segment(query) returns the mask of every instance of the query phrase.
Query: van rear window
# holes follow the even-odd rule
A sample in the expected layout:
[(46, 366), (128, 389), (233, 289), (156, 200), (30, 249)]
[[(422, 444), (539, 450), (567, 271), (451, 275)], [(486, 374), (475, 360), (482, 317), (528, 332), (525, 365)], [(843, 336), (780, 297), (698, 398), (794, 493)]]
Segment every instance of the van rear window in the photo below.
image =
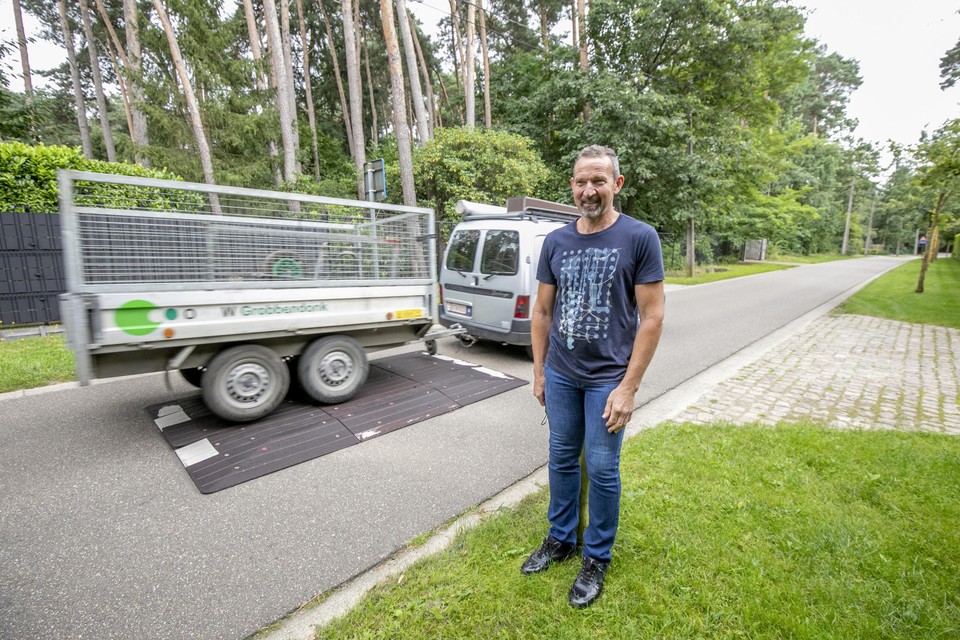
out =
[(472, 271), (475, 257), (480, 236), (480, 230), (461, 230), (455, 232), (450, 239), (446, 263), (446, 267), (451, 270), (458, 271)]
[(489, 230), (486, 235), (483, 249), (480, 269), (481, 273), (496, 275), (513, 275), (518, 272), (519, 244), (519, 232), (503, 230)]

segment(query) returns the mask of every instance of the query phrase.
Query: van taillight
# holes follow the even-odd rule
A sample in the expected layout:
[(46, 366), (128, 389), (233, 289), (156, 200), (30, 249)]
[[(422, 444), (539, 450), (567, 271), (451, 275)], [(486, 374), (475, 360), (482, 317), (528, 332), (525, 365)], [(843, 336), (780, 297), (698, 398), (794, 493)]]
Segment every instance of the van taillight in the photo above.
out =
[(527, 295), (519, 295), (516, 302), (514, 318), (525, 319), (529, 317), (530, 308), (529, 307), (530, 297)]
[(441, 305), (443, 304), (443, 288), (442, 284), (438, 284), (438, 304)]

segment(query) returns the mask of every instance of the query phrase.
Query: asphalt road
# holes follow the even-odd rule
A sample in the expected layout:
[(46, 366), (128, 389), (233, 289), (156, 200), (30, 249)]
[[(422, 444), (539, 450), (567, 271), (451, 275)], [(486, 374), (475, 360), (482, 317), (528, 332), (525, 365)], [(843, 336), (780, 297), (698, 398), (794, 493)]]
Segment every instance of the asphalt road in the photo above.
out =
[[(201, 495), (143, 408), (195, 392), (178, 380), (169, 392), (159, 376), (145, 376), (0, 400), (0, 638), (238, 639), (246, 637), (312, 598), (383, 560), (409, 540), (472, 507), (545, 464), (547, 440), (542, 411), (526, 387), (215, 494)], [(642, 402), (652, 399), (833, 298), (903, 261), (878, 257), (803, 267), (668, 292), (665, 334), (637, 398)], [(522, 351), (484, 343), (467, 350), (453, 340), (443, 340), (439, 351), (529, 380), (531, 368)]]

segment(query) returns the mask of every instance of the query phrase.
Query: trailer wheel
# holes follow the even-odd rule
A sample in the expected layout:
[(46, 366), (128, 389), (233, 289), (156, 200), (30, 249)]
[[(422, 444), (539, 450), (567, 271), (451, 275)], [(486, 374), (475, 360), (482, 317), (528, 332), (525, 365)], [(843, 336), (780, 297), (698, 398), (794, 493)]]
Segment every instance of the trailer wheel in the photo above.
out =
[(200, 388), (202, 385), (202, 379), (203, 371), (199, 368), (187, 368), (183, 369), (178, 369), (183, 379), (192, 386)]
[(319, 402), (327, 404), (334, 404), (346, 401), (354, 397), (367, 379), (369, 364), (362, 346), (355, 339), (345, 336), (329, 336), (317, 340), (310, 344), (299, 358), (298, 373), (300, 384), (310, 397)]
[(222, 350), (210, 363), (202, 376), (202, 397), (208, 408), (219, 417), (236, 422), (248, 422), (264, 417), (275, 409), (285, 399), (290, 383), (290, 375), (287, 366), (275, 352), (261, 345), (241, 345)]

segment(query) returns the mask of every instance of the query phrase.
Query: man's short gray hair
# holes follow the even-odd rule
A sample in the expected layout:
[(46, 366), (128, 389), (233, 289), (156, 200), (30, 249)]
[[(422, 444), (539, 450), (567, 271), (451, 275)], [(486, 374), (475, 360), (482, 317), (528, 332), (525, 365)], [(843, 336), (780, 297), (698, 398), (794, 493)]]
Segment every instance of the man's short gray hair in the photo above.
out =
[(608, 147), (600, 145), (590, 145), (581, 150), (578, 155), (575, 164), (584, 158), (593, 158), (606, 157), (610, 159), (612, 166), (614, 182), (620, 177), (619, 160), (614, 150)]

